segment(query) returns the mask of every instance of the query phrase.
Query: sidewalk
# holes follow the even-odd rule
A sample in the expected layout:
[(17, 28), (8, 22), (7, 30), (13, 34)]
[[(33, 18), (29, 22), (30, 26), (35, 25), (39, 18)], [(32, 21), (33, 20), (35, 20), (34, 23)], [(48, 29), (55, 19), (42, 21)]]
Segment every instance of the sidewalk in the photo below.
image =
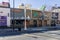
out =
[(39, 28), (29, 28), (26, 30), (21, 29), (21, 31), (18, 31), (18, 29), (15, 29), (14, 31), (11, 29), (0, 29), (0, 37), (7, 36), (19, 35), (27, 33), (29, 34), (30, 33), (39, 33), (37, 32), (42, 33), (43, 33), (47, 31), (53, 30), (57, 30), (53, 28), (56, 28), (54, 27), (41, 27)]
[(0, 29), (0, 37), (9, 36), (19, 35), (27, 33), (34, 33), (38, 32), (36, 33), (41, 32), (47, 29), (37, 28), (29, 28), (26, 30), (21, 29), (21, 31), (18, 31), (18, 29), (15, 29), (13, 32), (13, 29)]

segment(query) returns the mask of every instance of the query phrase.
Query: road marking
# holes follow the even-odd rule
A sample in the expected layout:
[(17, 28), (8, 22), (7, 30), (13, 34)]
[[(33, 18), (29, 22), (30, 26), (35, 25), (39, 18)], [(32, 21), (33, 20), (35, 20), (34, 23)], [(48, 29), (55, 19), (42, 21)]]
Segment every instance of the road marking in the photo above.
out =
[(59, 39), (57, 38), (45, 35), (40, 35), (28, 34), (25, 34), (21, 35), (11, 36), (5, 37), (1, 37), (0, 40), (7, 39), (15, 38), (19, 38), (23, 37), (23, 38), (27, 37), (31, 37), (38, 38), (44, 37), (51, 38), (49, 40), (55, 39)]
[(4, 40), (15, 38), (19, 38), (24, 37), (22, 38), (31, 37), (39, 38), (44, 37), (42, 38), (47, 37), (47, 39), (52, 40), (57, 40), (59, 39), (55, 38), (43, 35), (39, 35), (27, 34), (23, 34), (23, 35), (11, 36), (2, 38), (1, 36), (0, 40), (1, 40), (5, 39)]
[(45, 35), (38, 35), (30, 34), (26, 34), (26, 36), (30, 37), (34, 37), (38, 38), (42, 37), (46, 37), (54, 39), (60, 39), (60, 38), (53, 37)]

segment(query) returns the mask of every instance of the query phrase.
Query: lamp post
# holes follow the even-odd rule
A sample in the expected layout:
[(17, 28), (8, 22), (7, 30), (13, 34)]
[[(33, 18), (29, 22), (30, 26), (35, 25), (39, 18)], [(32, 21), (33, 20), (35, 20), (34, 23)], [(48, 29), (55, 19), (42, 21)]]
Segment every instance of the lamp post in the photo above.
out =
[(26, 6), (24, 4), (24, 12), (25, 20), (25, 24), (24, 27), (25, 25), (24, 30), (27, 30), (26, 23)]
[[(27, 7), (26, 9), (27, 6), (24, 5), (24, 9), (25, 21), (25, 25), (24, 30), (27, 30), (26, 21), (27, 18), (28, 20), (30, 19), (29, 15), (28, 17), (26, 17), (26, 13)], [(31, 13), (32, 14), (32, 10), (30, 7)], [(30, 6), (31, 7), (31, 5), (28, 5), (28, 7)], [(31, 15), (31, 16), (32, 16), (32, 15)]]

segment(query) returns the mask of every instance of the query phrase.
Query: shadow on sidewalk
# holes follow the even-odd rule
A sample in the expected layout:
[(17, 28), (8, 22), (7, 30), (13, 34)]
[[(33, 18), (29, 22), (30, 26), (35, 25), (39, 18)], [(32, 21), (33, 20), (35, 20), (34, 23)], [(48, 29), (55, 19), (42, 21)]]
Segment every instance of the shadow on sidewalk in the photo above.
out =
[[(43, 30), (24, 30), (20, 31), (16, 30), (12, 31), (12, 29), (0, 29), (0, 37), (12, 36), (19, 35), (27, 34), (34, 33), (43, 33)], [(46, 29), (45, 31), (47, 31)]]
[[(56, 28), (49, 28), (49, 29), (46, 28), (46, 29), (43, 28), (43, 29), (40, 30), (40, 28), (35, 28), (35, 29), (33, 28), (32, 29), (28, 29), (28, 30), (22, 30), (22, 31), (14, 30), (13, 32), (12, 29), (0, 29), (0, 37), (5, 37), (5, 36), (15, 36), (15, 35), (31, 34), (31, 33), (43, 33), (48, 31), (53, 31), (53, 30), (60, 30), (60, 29), (56, 29)], [(33, 31), (32, 29), (34, 29)], [(45, 29), (43, 30), (43, 29)], [(36, 29), (37, 29), (37, 30)]]

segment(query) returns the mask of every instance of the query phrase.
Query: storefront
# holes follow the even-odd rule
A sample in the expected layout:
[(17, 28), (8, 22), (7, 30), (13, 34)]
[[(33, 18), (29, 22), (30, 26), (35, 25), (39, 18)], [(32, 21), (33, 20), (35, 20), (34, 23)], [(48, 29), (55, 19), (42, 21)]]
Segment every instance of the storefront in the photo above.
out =
[(0, 11), (0, 28), (1, 26), (8, 27), (6, 26), (10, 27), (10, 8), (2, 8), (1, 6)]

